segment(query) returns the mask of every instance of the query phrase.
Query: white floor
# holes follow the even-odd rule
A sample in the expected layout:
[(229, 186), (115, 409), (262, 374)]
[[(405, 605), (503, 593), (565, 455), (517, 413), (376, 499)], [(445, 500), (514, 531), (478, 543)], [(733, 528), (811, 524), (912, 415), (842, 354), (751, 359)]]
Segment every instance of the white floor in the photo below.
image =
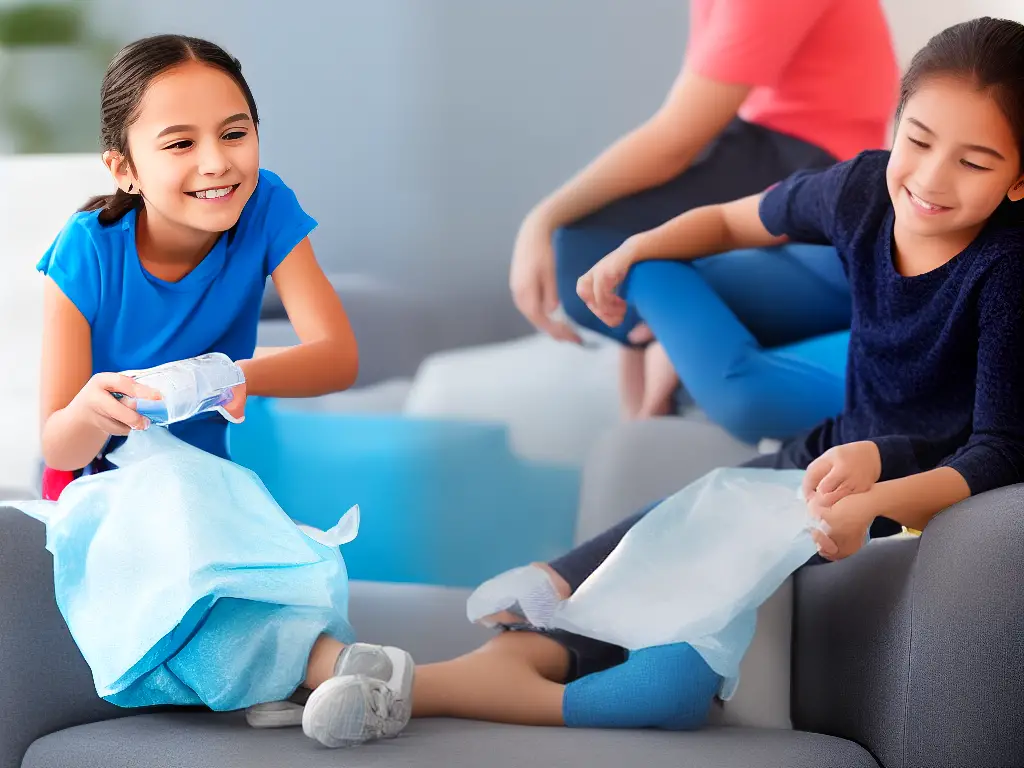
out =
[(0, 157), (0, 315), (0, 488), (9, 492), (31, 488), (35, 481), (39, 454), (38, 423), (38, 384), (42, 318), (41, 300), (43, 279), (35, 270), (35, 265), (67, 219), (90, 195), (106, 193), (111, 187), (110, 177), (97, 156), (64, 155), (55, 157), (45, 156)]

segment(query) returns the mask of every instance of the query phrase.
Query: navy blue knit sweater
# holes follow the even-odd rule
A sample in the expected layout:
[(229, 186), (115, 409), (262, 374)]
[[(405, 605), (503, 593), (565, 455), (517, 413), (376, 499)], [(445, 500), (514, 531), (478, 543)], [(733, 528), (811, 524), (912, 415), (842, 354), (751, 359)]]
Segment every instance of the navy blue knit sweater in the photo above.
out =
[(880, 448), (884, 480), (943, 466), (953, 467), (965, 478), (973, 495), (1024, 480), (1024, 230), (992, 221), (966, 250), (944, 265), (920, 276), (903, 277), (893, 264), (893, 210), (884, 179), (889, 152), (872, 151), (823, 171), (798, 173), (770, 190), (761, 201), (760, 216), (768, 231), (798, 241), (831, 244), (837, 248), (850, 281), (853, 309), (844, 413), (815, 430), (819, 448), (871, 439)]

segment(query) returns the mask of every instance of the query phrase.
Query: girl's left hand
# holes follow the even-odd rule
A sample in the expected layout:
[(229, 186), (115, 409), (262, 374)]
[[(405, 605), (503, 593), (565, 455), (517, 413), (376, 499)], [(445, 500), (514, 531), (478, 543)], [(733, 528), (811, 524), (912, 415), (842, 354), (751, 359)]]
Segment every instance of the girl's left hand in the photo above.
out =
[(244, 420), (247, 395), (246, 383), (243, 382), (232, 388), (232, 399), (224, 408), (233, 423), (240, 423)]
[(809, 508), (812, 514), (826, 523), (828, 530), (828, 535), (816, 529), (812, 534), (821, 556), (829, 560), (840, 560), (854, 554), (864, 546), (871, 524), (877, 515), (870, 492), (846, 496), (829, 507), (825, 505), (820, 494), (814, 494), (808, 502)]

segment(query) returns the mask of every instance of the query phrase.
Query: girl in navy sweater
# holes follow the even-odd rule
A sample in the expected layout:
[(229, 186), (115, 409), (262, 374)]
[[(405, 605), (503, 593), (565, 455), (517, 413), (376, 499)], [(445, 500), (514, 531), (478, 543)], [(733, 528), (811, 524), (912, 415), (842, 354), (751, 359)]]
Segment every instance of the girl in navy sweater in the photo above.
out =
[[(876, 536), (906, 526), (922, 530), (937, 513), (969, 496), (1024, 480), (1024, 202), (1024, 85), (1024, 24), (985, 18), (959, 24), (938, 35), (915, 57), (903, 81), (893, 150), (868, 152), (823, 171), (800, 172), (760, 195), (689, 211), (659, 227), (629, 239), (579, 280), (578, 292), (591, 310), (610, 327), (623, 321), (629, 302), (645, 291), (656, 291), (681, 261), (738, 248), (767, 247), (790, 240), (834, 244), (848, 273), (854, 305), (844, 412), (757, 461), (755, 466), (808, 469), (805, 492), (832, 532), (819, 540), (819, 551), (828, 559), (846, 558), (862, 547), (870, 528)], [(464, 717), (522, 724), (683, 729), (702, 726), (722, 678), (686, 643), (632, 652), (576, 635), (536, 628), (609, 554), (640, 514), (555, 561), (517, 569), (495, 578), (477, 593), (496, 597), (482, 621), (509, 627), (480, 650), (452, 661), (417, 668), (412, 693), (412, 716)], [(379, 714), (344, 720), (345, 739), (358, 741), (376, 737)], [(321, 709), (315, 692), (308, 706)]]

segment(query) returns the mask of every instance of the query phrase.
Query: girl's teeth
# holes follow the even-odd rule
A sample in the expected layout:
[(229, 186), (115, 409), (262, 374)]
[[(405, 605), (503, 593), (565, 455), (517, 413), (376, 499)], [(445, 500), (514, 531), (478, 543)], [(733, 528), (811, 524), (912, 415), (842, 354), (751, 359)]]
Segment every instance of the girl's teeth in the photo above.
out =
[(226, 195), (232, 191), (233, 187), (227, 187), (219, 189), (199, 191), (195, 193), (196, 197), (200, 199), (212, 199), (222, 197)]
[(927, 202), (918, 197), (912, 193), (910, 193), (912, 198), (916, 203), (925, 208), (929, 210), (938, 210), (941, 206), (934, 205)]

